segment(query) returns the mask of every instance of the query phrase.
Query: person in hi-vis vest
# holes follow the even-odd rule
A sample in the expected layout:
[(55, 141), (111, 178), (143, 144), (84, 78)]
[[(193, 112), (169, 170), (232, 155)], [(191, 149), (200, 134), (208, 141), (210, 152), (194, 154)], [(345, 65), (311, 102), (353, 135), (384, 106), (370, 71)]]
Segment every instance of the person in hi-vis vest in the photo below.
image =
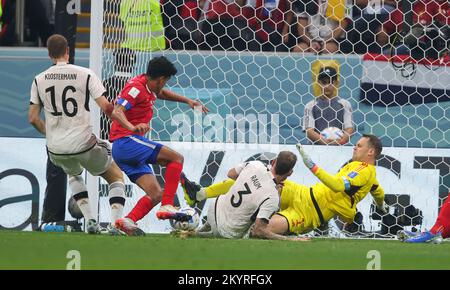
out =
[(123, 23), (124, 29), (124, 40), (121, 45), (122, 48), (126, 48), (143, 51), (151, 51), (164, 50), (166, 47), (162, 14), (160, 4), (158, 0), (122, 0), (120, 7), (120, 18)]

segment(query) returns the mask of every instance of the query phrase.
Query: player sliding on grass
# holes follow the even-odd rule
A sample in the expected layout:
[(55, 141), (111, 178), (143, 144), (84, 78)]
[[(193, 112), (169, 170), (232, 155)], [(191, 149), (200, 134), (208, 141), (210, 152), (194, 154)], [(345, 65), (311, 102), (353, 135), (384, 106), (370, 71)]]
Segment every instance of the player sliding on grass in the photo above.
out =
[[(69, 185), (73, 195), (86, 221), (87, 232), (92, 234), (109, 232), (101, 228), (91, 212), (87, 188), (81, 175), (85, 169), (95, 176), (101, 175), (109, 184), (109, 192), (112, 222), (121, 217), (125, 200), (123, 175), (117, 165), (112, 161), (110, 145), (96, 137), (93, 133), (90, 121), (89, 96), (93, 97), (98, 106), (109, 116), (114, 107), (105, 97), (106, 91), (100, 79), (89, 69), (69, 64), (69, 50), (67, 41), (63, 36), (55, 34), (50, 37), (47, 42), (48, 53), (54, 65), (40, 74), (36, 76), (32, 84), (29, 111), (29, 121), (38, 131), (46, 136), (49, 157), (54, 164), (61, 167), (69, 177)], [(41, 108), (44, 108), (45, 116), (45, 122), (40, 117)], [(114, 233), (114, 229), (110, 228), (111, 233)]]
[(446, 200), (443, 204), (440, 211), (437, 219), (433, 227), (428, 231), (421, 233), (415, 233), (404, 230), (398, 233), (398, 238), (402, 241), (409, 243), (430, 243), (437, 244), (441, 243), (445, 239), (450, 238), (450, 193)]
[[(118, 97), (112, 114), (114, 118), (110, 132), (110, 140), (113, 144), (112, 150), (113, 158), (133, 183), (137, 184), (146, 194), (140, 199), (132, 210), (125, 218), (119, 219), (115, 222), (116, 227), (129, 235), (141, 235), (145, 233), (137, 227), (136, 222), (141, 219), (156, 205), (161, 201), (161, 206), (156, 214), (159, 219), (165, 219), (186, 220), (191, 218), (173, 206), (174, 199), (183, 165), (183, 156), (166, 146), (143, 137), (150, 129), (149, 123), (153, 115), (153, 106), (156, 98), (189, 104), (191, 108), (200, 107), (204, 113), (210, 111), (199, 102), (184, 97), (164, 88), (168, 80), (178, 72), (175, 67), (167, 58), (160, 56), (149, 61), (146, 74), (142, 74), (131, 79), (125, 86)], [(166, 167), (164, 193), (162, 190), (149, 164), (158, 164)]]
[[(385, 213), (389, 210), (384, 201), (384, 192), (376, 178), (375, 161), (382, 151), (381, 141), (376, 136), (370, 135), (363, 135), (354, 148), (352, 161), (346, 165), (335, 175), (330, 174), (316, 164), (312, 160), (306, 153), (301, 145), (297, 144), (298, 150), (302, 157), (304, 163), (321, 182), (310, 187), (287, 180), (284, 183), (281, 193), (280, 211), (270, 219), (268, 230), (278, 234), (286, 234), (290, 233), (303, 234), (321, 226), (337, 215), (349, 223), (353, 222), (356, 211), (356, 204), (360, 201), (370, 192), (379, 208)], [(200, 186), (190, 181), (183, 175), (181, 180), (187, 202), (192, 205), (201, 200), (219, 196), (227, 192), (234, 183), (232, 179), (200, 189)]]
[[(268, 227), (269, 221), (273, 214), (279, 210), (279, 201), (280, 203), (279, 191), (282, 184), (285, 179), (292, 174), (297, 159), (296, 155), (288, 151), (282, 151), (272, 163), (270, 168), (260, 161), (253, 161), (240, 164), (228, 171), (228, 177), (235, 181), (227, 193), (218, 197), (215, 202), (211, 204), (208, 210), (208, 220), (202, 231), (192, 235), (210, 236), (210, 235), (228, 238), (241, 238), (248, 237), (251, 231), (253, 237), (266, 239), (289, 240), (301, 241), (309, 239), (294, 237), (288, 237), (271, 232)], [(209, 230), (205, 233), (205, 227)]]

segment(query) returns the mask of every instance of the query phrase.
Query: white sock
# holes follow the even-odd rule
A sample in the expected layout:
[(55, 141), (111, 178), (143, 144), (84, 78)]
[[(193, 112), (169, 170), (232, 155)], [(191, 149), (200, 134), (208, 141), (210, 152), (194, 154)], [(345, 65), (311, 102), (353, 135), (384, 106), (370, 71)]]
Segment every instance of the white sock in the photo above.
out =
[(111, 212), (110, 214), (111, 218), (111, 222), (114, 226), (115, 221), (118, 219), (123, 217), (123, 210), (125, 202), (125, 187), (124, 183), (119, 181), (120, 182), (115, 182), (110, 184), (109, 187), (109, 200), (111, 208)]
[(94, 218), (91, 211), (88, 194), (87, 188), (82, 177), (80, 176), (73, 176), (69, 178), (69, 186), (72, 192), (72, 194), (77, 203), (77, 204), (86, 220), (93, 219), (95, 219)]
[(82, 198), (78, 200), (77, 199), (77, 204), (79, 207), (86, 221), (92, 219), (94, 219), (95, 220), (92, 214), (89, 201), (89, 198)]

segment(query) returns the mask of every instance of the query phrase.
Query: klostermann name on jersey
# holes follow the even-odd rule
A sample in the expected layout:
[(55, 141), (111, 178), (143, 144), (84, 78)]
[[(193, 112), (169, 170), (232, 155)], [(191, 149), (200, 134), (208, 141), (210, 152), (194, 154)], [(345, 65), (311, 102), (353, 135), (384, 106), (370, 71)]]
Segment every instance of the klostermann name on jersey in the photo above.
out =
[(269, 168), (263, 163), (259, 161), (253, 161), (246, 163), (240, 164), (234, 168), (239, 175), (236, 181), (227, 194), (218, 197), (216, 211), (216, 218), (218, 231), (222, 237), (231, 238), (242, 238), (248, 235), (251, 225), (255, 222), (256, 218), (264, 219), (268, 221), (273, 214), (278, 211), (280, 199), (273, 176)]
[(90, 118), (89, 103), (90, 95), (95, 99), (105, 94), (106, 91), (100, 79), (89, 69), (74, 65), (63, 63), (58, 63), (40, 74), (36, 76), (32, 84), (30, 102), (34, 104), (40, 104), (44, 107), (46, 130), (47, 147), (50, 152), (56, 154), (76, 154), (87, 150), (93, 147), (96, 143), (96, 139), (93, 133)]
[[(156, 94), (148, 89), (147, 84), (147, 78), (145, 74), (142, 74), (131, 79), (127, 83), (116, 100), (116, 104), (122, 105), (126, 109), (125, 114), (126, 118), (131, 124), (136, 125), (140, 123), (149, 123), (153, 116), (153, 106), (156, 99)], [(120, 138), (131, 135), (138, 134), (125, 128), (124, 128), (117, 122), (113, 120), (110, 132), (110, 142)]]

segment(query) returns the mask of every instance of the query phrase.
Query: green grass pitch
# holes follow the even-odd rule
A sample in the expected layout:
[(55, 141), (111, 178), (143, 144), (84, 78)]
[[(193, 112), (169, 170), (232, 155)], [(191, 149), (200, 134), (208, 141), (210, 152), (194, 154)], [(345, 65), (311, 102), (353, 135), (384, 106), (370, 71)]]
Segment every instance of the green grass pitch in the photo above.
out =
[(81, 269), (214, 269), (241, 270), (302, 269), (366, 269), (371, 259), (367, 258), (367, 253), (372, 250), (379, 251), (381, 258), (381, 269), (450, 269), (450, 242), (438, 245), (426, 244), (404, 244), (397, 241), (326, 239), (316, 239), (310, 242), (299, 242), (256, 240), (238, 240), (191, 238), (183, 239), (169, 235), (157, 234), (150, 234), (144, 237), (131, 237), (95, 236), (79, 233), (55, 233), (0, 231), (0, 269), (65, 269), (70, 260), (66, 257), (69, 250), (78, 250), (81, 257)]

